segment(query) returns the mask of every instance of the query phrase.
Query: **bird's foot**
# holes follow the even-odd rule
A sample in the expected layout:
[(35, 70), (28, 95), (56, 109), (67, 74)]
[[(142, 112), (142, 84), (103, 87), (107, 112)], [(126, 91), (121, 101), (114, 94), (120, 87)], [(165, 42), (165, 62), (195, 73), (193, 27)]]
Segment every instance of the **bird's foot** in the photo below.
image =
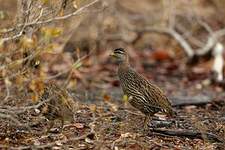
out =
[(149, 116), (146, 116), (144, 120), (144, 131), (147, 131), (149, 128), (149, 122), (153, 119)]
[(62, 132), (61, 129), (62, 128), (52, 128), (47, 132), (50, 133), (58, 133)]

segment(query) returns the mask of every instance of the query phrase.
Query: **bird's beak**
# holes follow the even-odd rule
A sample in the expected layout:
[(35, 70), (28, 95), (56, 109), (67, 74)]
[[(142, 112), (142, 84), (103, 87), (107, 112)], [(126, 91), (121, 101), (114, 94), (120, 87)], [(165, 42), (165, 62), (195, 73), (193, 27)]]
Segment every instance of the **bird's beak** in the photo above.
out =
[(110, 55), (111, 57), (115, 57), (115, 55), (113, 51)]

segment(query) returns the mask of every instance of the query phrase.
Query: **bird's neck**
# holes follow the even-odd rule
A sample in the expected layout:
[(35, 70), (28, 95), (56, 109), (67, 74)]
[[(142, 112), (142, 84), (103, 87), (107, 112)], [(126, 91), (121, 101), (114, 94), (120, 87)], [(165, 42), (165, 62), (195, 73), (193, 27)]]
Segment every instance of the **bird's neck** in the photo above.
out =
[(121, 70), (121, 71), (125, 71), (129, 69), (130, 67), (129, 61), (127, 59), (126, 61), (120, 62), (119, 65), (118, 71)]

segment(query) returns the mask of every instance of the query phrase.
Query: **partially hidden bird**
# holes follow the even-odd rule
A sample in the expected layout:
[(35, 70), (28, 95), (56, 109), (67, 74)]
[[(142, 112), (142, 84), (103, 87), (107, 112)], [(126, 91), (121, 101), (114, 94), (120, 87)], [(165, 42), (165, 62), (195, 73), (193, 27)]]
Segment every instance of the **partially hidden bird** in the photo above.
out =
[(50, 121), (50, 126), (47, 131), (48, 133), (55, 123), (55, 120), (59, 119), (61, 122), (61, 130), (63, 129), (64, 121), (71, 121), (73, 120), (73, 116), (76, 104), (74, 100), (69, 97), (69, 94), (67, 90), (59, 86), (53, 82), (50, 82), (46, 84), (45, 85), (43, 93), (39, 96), (41, 103), (44, 103), (37, 108), (40, 109), (42, 114)]
[(117, 73), (118, 75), (121, 86), (124, 93), (128, 98), (128, 102), (134, 107), (140, 111), (145, 115), (144, 124), (144, 129), (147, 129), (148, 125), (148, 123), (152, 120), (152, 116), (156, 113), (160, 111), (170, 116), (174, 116), (175, 112), (173, 110), (170, 102), (166, 96), (160, 88), (154, 84), (148, 81), (145, 77), (138, 73), (130, 66), (128, 53), (125, 49), (121, 48), (117, 48), (109, 55), (116, 59), (116, 61), (119, 64)]

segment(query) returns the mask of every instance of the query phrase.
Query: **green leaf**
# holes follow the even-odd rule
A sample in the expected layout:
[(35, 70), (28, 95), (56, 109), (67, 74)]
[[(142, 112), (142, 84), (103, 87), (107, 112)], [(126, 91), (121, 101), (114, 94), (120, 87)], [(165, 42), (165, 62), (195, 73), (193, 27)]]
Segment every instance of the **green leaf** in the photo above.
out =
[(73, 64), (73, 68), (77, 69), (81, 67), (82, 66), (82, 62), (80, 61), (78, 61)]

